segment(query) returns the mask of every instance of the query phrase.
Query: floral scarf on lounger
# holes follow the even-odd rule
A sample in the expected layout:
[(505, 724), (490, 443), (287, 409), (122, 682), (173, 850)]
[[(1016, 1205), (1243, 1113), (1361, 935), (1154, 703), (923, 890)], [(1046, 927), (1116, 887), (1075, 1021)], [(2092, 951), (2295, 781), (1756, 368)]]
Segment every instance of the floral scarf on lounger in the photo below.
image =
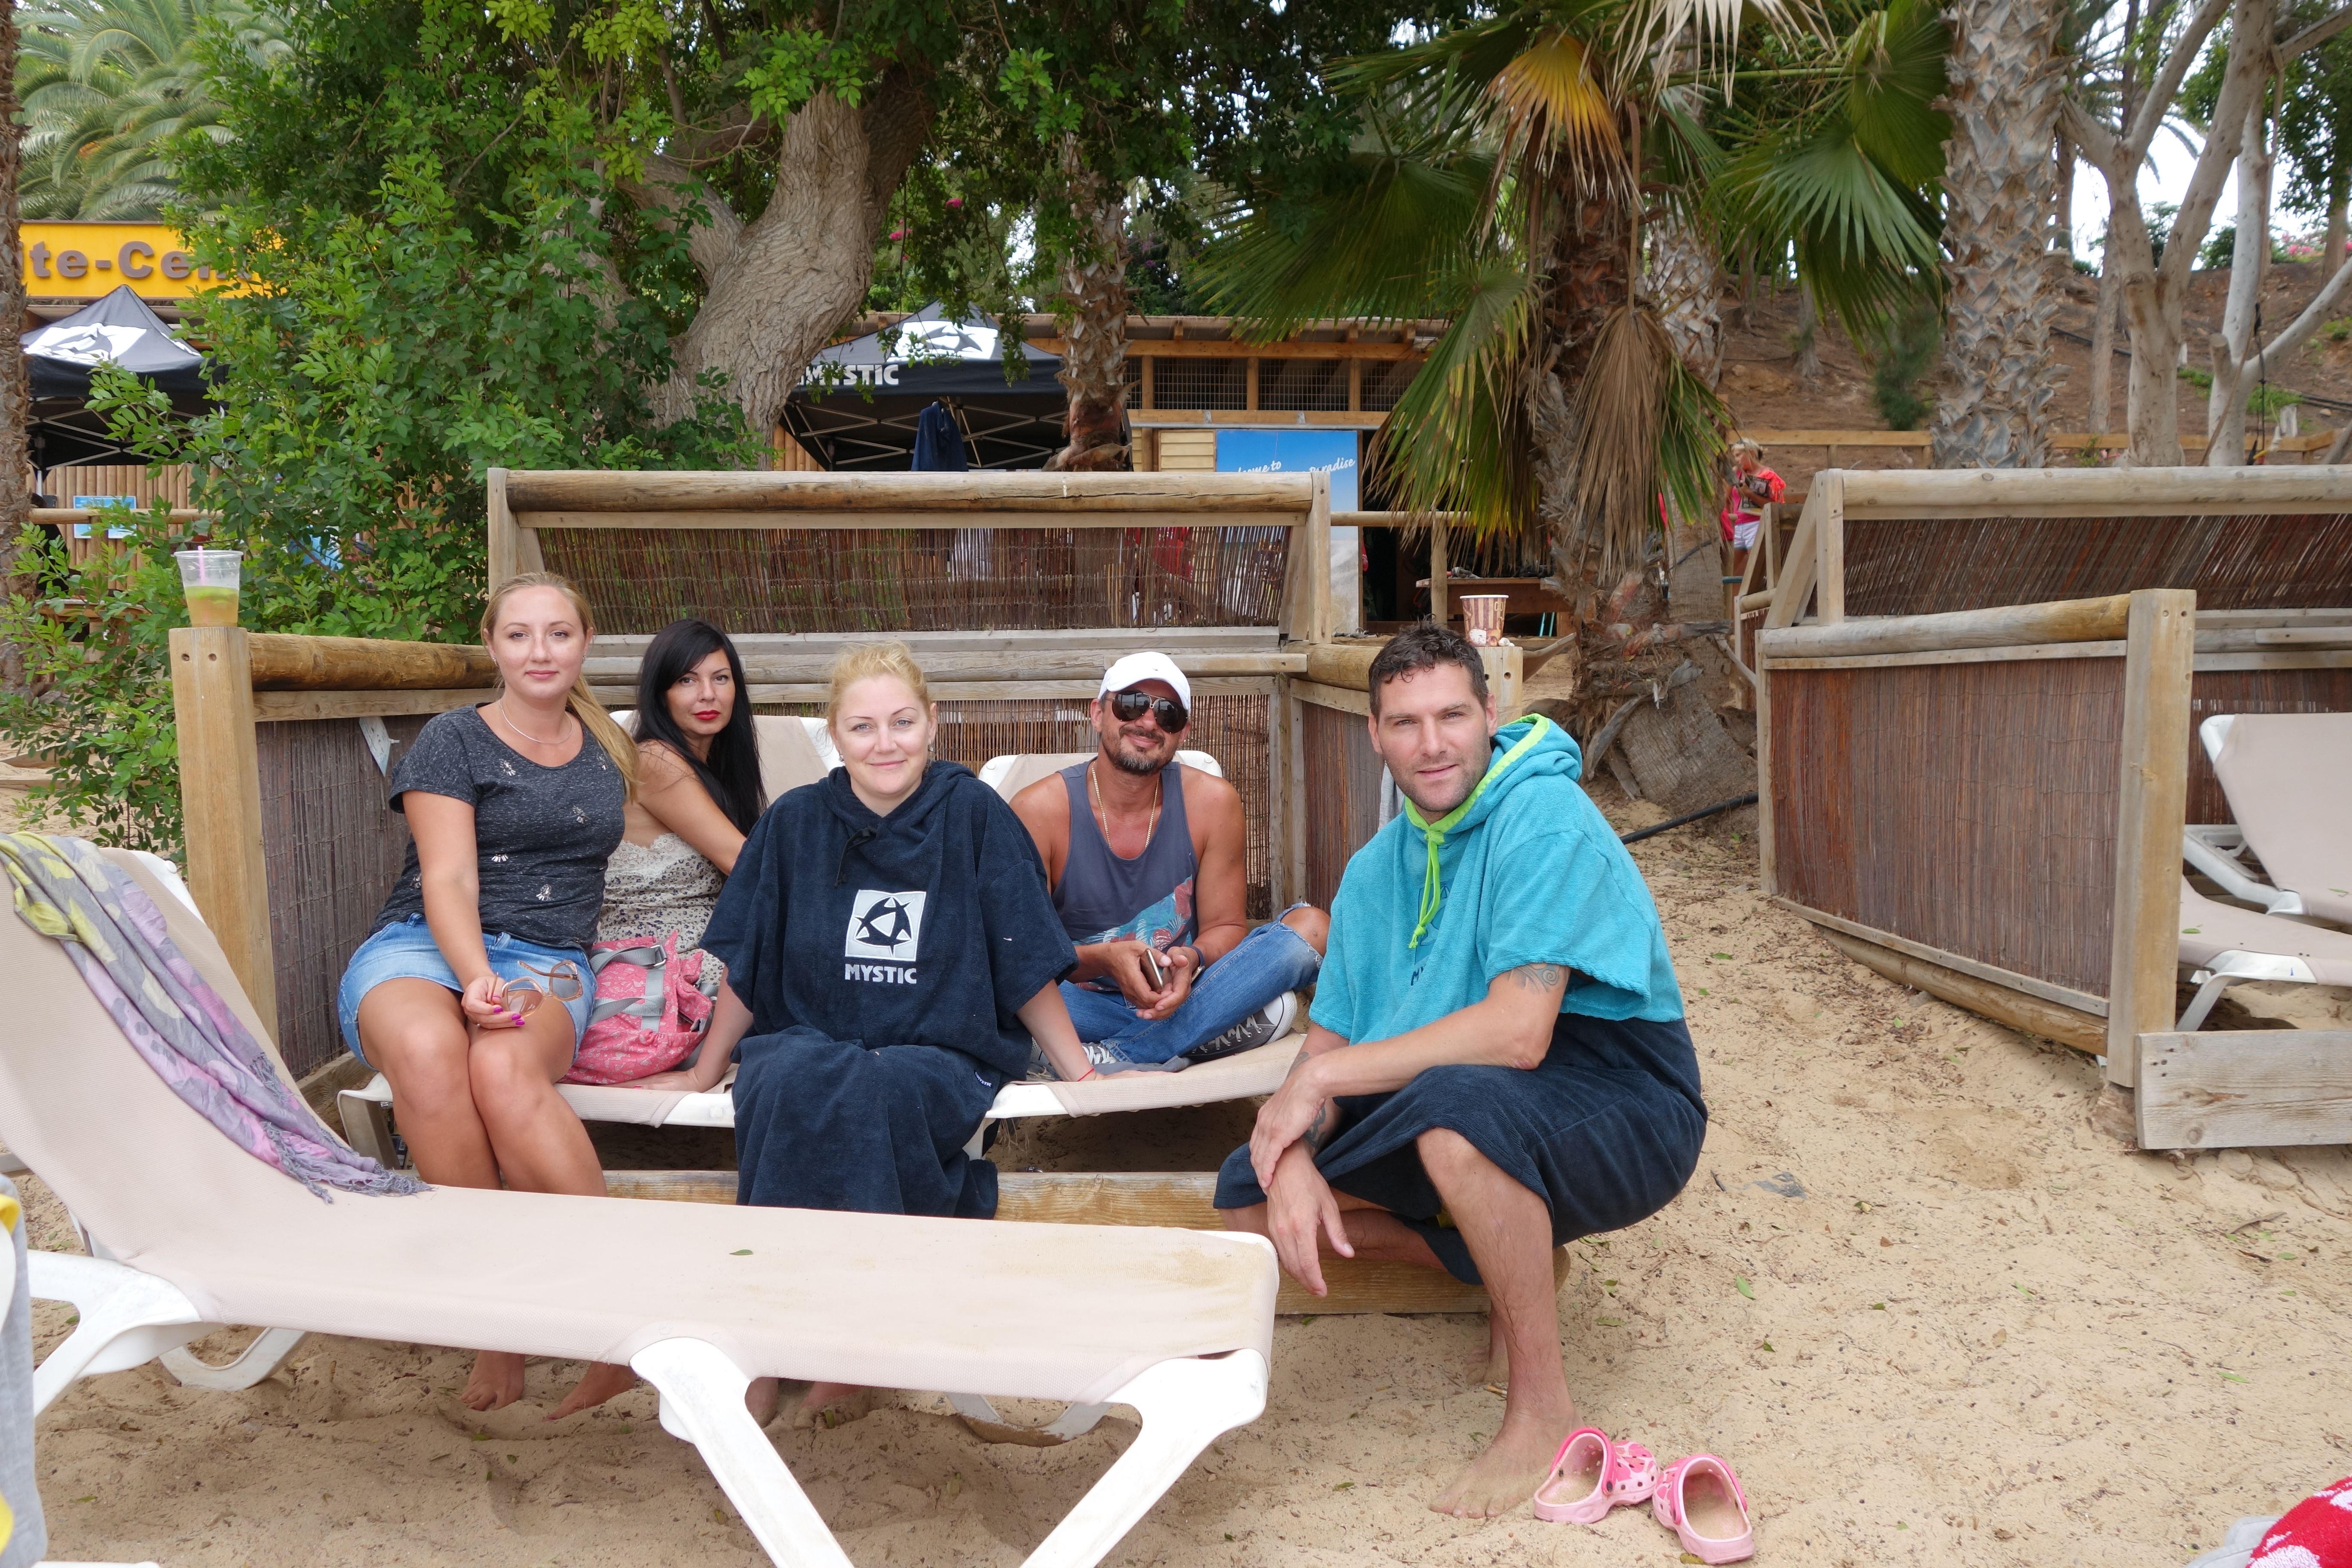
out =
[(426, 1190), (414, 1176), (383, 1168), (338, 1142), (279, 1077), (268, 1055), (169, 939), (164, 918), (139, 884), (79, 837), (22, 833), (0, 835), (0, 861), (13, 888), (16, 912), (33, 929), (60, 942), (91, 991), (141, 1056), (184, 1101), (248, 1153), (300, 1182), (314, 1194), (331, 1203), (330, 1188), (371, 1194), (404, 1194)]

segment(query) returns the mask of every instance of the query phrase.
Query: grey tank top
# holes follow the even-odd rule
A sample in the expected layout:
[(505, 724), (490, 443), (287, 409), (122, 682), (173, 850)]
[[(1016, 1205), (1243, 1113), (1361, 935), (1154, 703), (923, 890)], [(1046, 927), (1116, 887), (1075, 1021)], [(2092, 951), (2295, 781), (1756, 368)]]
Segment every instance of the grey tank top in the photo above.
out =
[[(1147, 941), (1160, 952), (1192, 942), (1198, 931), (1193, 895), (1197, 864), (1184, 806), (1181, 765), (1171, 763), (1162, 774), (1163, 800), (1159, 824), (1142, 853), (1131, 860), (1115, 855), (1102, 835), (1090, 803), (1085, 763), (1060, 772), (1068, 795), (1070, 826), (1066, 866), (1053, 893), (1053, 902), (1073, 943), (1083, 944), (1132, 938)], [(1116, 982), (1105, 978), (1079, 983), (1109, 993), (1118, 992)]]

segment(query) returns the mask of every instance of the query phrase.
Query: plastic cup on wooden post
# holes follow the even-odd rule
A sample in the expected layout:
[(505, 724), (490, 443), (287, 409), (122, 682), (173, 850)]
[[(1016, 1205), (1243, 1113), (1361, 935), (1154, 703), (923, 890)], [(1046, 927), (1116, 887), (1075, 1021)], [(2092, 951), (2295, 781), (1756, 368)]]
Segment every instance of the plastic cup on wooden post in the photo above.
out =
[(198, 548), (175, 552), (192, 626), (233, 626), (238, 624), (242, 552)]
[(1467, 641), (1476, 647), (1498, 647), (1503, 640), (1503, 625), (1507, 595), (1465, 595), (1461, 596)]

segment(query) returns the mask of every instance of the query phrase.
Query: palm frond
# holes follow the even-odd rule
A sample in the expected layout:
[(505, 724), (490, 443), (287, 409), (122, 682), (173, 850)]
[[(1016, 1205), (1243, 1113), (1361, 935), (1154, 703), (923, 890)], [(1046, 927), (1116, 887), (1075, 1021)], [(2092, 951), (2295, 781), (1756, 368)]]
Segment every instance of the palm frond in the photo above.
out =
[(1710, 508), (1728, 418), (1723, 405), (1683, 363), (1653, 310), (1632, 304), (1613, 311), (1600, 332), (1585, 377), (1576, 392), (1570, 441), (1576, 512), (1561, 542), (1570, 561), (1589, 556), (1604, 582), (1642, 564), (1650, 533), (1659, 526), (1658, 500), (1665, 492), (1688, 512)]
[(1460, 276), (1460, 294), (1449, 325), (1376, 438), (1373, 457), (1394, 488), (1397, 509), (1423, 516), (1439, 512), (1461, 515), (1472, 534), (1482, 539), (1525, 526), (1532, 517), (1533, 489), (1525, 389), (1538, 289), (1524, 267), (1508, 258), (1491, 258)]

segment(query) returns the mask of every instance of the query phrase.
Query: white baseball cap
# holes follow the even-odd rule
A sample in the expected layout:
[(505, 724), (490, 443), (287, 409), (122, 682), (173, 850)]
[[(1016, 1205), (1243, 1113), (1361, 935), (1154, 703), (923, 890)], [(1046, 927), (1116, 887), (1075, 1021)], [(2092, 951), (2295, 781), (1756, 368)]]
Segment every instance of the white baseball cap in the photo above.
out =
[(1178, 699), (1189, 711), (1192, 703), (1188, 679), (1172, 659), (1159, 651), (1146, 651), (1125, 656), (1115, 662), (1106, 672), (1097, 697), (1127, 690), (1147, 680), (1160, 680), (1172, 688)]

